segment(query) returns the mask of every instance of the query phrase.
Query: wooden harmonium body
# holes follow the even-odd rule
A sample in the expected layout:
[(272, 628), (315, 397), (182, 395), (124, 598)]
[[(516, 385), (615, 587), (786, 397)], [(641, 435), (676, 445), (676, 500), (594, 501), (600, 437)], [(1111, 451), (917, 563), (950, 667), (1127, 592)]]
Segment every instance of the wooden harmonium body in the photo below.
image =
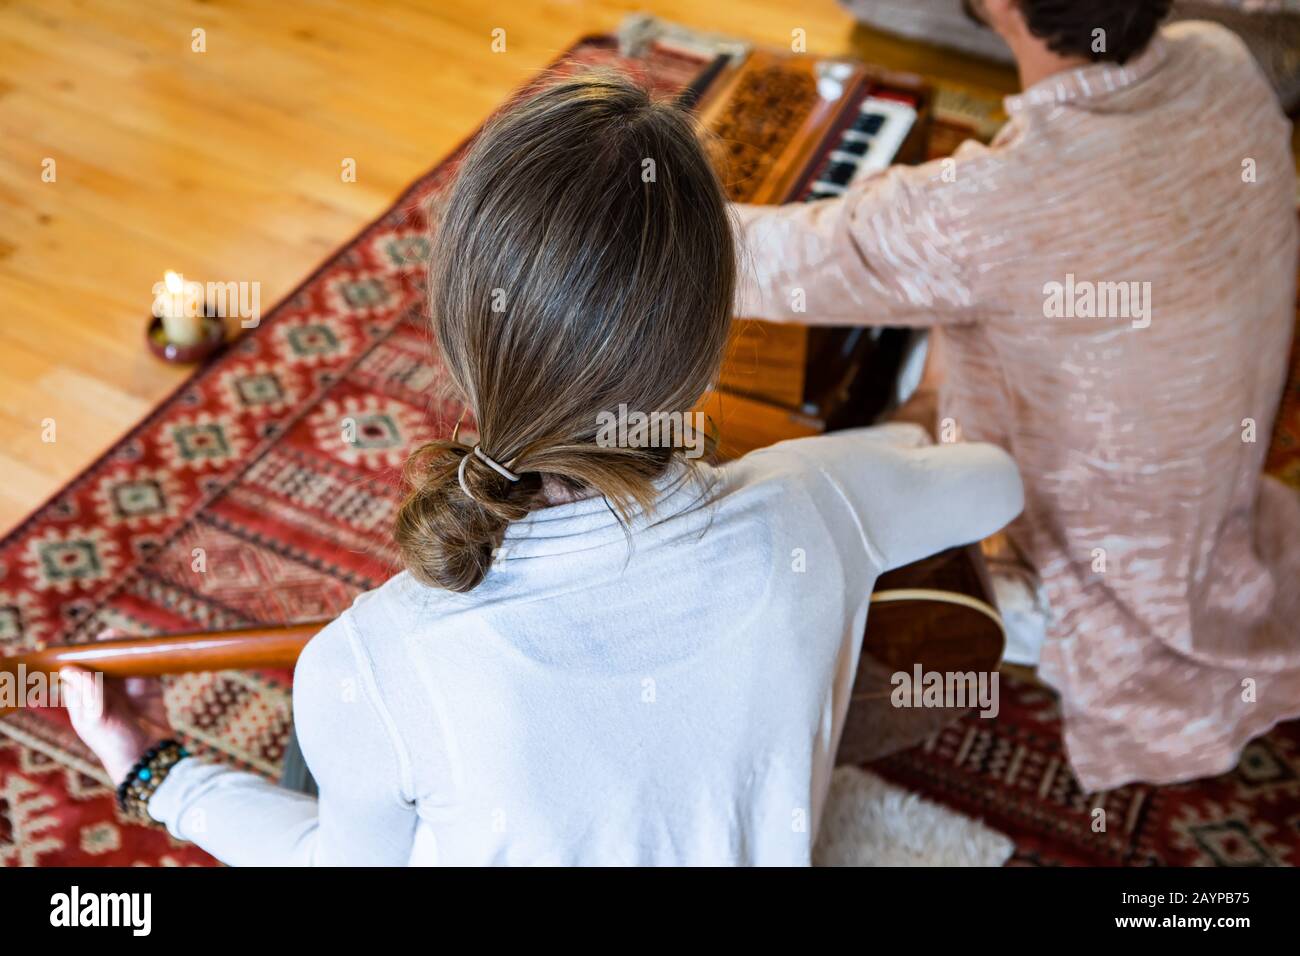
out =
[[(742, 55), (729, 54), (727, 63), (698, 95), (698, 112), (729, 198), (739, 203), (770, 204), (819, 201), (839, 196), (853, 185), (895, 163), (922, 163), (927, 157), (932, 92), (918, 77), (881, 71), (855, 61), (754, 49)], [(775, 324), (740, 318), (736, 323), (719, 390), (801, 416), (811, 431), (870, 423), (888, 408), (908, 336), (901, 330)]]

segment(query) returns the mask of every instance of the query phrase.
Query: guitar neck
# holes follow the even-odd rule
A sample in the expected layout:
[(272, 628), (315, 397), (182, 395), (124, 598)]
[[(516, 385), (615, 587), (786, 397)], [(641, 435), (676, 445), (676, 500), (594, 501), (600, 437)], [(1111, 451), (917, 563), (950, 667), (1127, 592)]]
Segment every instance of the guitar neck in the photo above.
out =
[[(131, 637), (68, 645), (52, 646), (0, 659), (0, 672), (19, 678), (39, 673), (54, 677), (63, 666), (76, 666), (112, 677), (147, 676), (243, 669), (291, 669), (308, 641), (328, 622), (319, 621), (287, 625), (142, 637)], [(0, 708), (1, 715), (13, 708)], [(19, 695), (23, 690), (20, 679)]]

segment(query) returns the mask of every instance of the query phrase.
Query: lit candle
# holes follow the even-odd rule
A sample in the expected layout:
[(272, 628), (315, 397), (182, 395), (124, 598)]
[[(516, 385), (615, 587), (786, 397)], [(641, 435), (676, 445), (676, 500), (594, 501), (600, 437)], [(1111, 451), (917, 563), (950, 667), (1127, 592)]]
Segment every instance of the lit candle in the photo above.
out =
[(202, 307), (190, 307), (191, 298), (187, 293), (186, 284), (181, 275), (168, 269), (165, 274), (165, 286), (167, 294), (161, 297), (160, 317), (162, 321), (166, 340), (178, 346), (189, 346), (197, 343), (203, 338), (203, 322)]

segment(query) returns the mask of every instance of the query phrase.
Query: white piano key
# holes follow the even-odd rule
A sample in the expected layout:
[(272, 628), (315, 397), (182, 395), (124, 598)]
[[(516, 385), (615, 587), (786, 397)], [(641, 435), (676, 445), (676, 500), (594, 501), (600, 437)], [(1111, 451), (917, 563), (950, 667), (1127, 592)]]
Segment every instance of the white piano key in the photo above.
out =
[(917, 118), (915, 107), (900, 101), (877, 97), (866, 97), (861, 108), (861, 112), (879, 114), (886, 118), (878, 133), (871, 137), (867, 153), (861, 160), (851, 182), (869, 174), (885, 169), (893, 163)]

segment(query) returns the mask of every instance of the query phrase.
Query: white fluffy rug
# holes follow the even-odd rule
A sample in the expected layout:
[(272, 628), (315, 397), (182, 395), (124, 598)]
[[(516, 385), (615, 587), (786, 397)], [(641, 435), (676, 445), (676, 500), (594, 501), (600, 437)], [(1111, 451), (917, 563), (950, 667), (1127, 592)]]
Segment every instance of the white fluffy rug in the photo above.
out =
[(814, 866), (1002, 866), (1014, 850), (1011, 839), (977, 821), (919, 797), (857, 767), (845, 766), (835, 769), (814, 854)]

